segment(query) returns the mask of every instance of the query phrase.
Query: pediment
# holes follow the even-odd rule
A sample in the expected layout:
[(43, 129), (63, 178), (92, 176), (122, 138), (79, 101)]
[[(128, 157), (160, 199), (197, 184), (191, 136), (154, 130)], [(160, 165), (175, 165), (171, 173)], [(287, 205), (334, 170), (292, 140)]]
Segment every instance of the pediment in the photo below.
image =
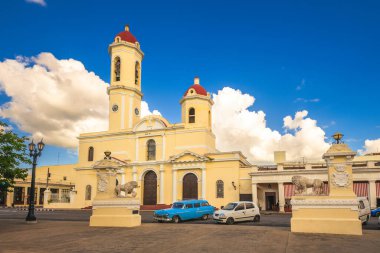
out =
[(145, 117), (135, 126), (134, 131), (142, 131), (153, 130), (164, 129), (168, 127), (168, 122), (161, 117), (160, 117), (156, 115), (150, 115)]
[(212, 160), (209, 157), (202, 155), (189, 151), (185, 151), (181, 153), (173, 156), (171, 156), (169, 160), (172, 162), (203, 162)]
[(111, 157), (109, 158), (111, 159), (106, 158), (98, 161), (94, 163), (93, 168), (94, 169), (119, 169), (122, 167), (127, 165), (127, 163), (121, 160)]

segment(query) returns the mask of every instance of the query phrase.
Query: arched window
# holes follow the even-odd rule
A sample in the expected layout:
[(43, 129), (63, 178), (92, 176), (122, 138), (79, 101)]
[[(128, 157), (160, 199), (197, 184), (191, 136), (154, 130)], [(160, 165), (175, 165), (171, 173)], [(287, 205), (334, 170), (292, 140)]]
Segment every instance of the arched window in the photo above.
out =
[(194, 108), (190, 108), (189, 111), (189, 123), (195, 123), (195, 110)]
[(86, 187), (85, 196), (85, 200), (91, 200), (91, 193), (92, 189), (91, 185), (87, 185)]
[(120, 81), (120, 72), (121, 62), (119, 57), (116, 57), (114, 61), (114, 67), (115, 77), (115, 81)]
[(94, 148), (92, 147), (90, 147), (88, 151), (88, 161), (93, 161), (94, 157)]
[(217, 180), (216, 184), (217, 198), (224, 198), (224, 182), (221, 180)]
[(147, 143), (147, 160), (156, 160), (156, 144), (154, 140), (152, 139), (150, 139)]
[(140, 75), (140, 66), (139, 62), (136, 62), (135, 65), (135, 84), (138, 85), (139, 85)]

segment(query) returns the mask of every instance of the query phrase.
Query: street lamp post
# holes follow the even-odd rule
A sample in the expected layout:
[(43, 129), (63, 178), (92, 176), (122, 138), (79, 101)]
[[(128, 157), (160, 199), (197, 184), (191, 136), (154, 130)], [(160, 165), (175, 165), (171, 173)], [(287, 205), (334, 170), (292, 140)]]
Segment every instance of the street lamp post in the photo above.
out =
[(31, 184), (31, 188), (29, 194), (29, 203), (28, 214), (26, 218), (26, 222), (29, 223), (35, 223), (38, 221), (37, 220), (34, 213), (35, 209), (34, 203), (35, 199), (35, 173), (37, 162), (37, 158), (41, 156), (41, 153), (45, 145), (42, 140), (38, 143), (36, 148), (36, 144), (34, 144), (32, 139), (32, 141), (29, 145), (30, 156), (33, 157), (32, 177)]

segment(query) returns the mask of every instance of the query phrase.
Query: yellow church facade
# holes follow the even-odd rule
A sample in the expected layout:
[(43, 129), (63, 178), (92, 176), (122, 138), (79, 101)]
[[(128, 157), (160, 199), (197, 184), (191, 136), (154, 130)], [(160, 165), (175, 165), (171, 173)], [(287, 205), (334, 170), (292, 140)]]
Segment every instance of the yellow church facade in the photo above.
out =
[[(212, 131), (212, 108), (213, 102), (210, 95), (200, 84), (199, 78), (194, 78), (194, 82), (186, 91), (180, 100), (181, 112), (181, 123), (172, 124), (162, 117), (157, 115), (151, 115), (140, 118), (142, 96), (141, 68), (144, 55), (139, 43), (126, 26), (124, 31), (118, 34), (109, 46), (109, 52), (111, 59), (111, 80), (105, 96), (109, 95), (109, 131), (82, 134), (78, 137), (79, 143), (78, 164), (68, 165), (62, 170), (70, 170), (74, 173), (75, 189), (71, 190), (70, 203), (50, 203), (46, 206), (57, 208), (80, 208), (91, 206), (97, 187), (97, 171), (92, 167), (96, 162), (104, 158), (104, 151), (110, 151), (112, 158), (120, 164), (120, 169), (117, 173), (117, 178), (119, 185), (131, 181), (137, 181), (139, 186), (137, 193), (143, 205), (170, 204), (177, 200), (190, 199), (206, 199), (213, 205), (220, 207), (230, 201), (237, 201), (243, 196), (251, 200), (251, 183), (249, 175), (251, 165), (240, 151), (228, 152), (219, 152), (215, 147), (215, 136)], [(37, 169), (37, 173), (45, 171), (45, 167)], [(55, 170), (55, 166), (50, 166), (50, 170)]]

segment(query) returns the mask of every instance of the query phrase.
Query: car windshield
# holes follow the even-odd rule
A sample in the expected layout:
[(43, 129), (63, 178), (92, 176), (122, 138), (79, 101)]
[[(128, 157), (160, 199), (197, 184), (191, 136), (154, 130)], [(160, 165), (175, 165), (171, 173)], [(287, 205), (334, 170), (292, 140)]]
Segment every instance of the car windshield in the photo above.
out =
[(172, 208), (179, 209), (183, 208), (183, 205), (185, 204), (181, 203), (173, 203)]
[(223, 206), (222, 210), (233, 210), (237, 205), (237, 203), (231, 203), (227, 204), (224, 208)]

